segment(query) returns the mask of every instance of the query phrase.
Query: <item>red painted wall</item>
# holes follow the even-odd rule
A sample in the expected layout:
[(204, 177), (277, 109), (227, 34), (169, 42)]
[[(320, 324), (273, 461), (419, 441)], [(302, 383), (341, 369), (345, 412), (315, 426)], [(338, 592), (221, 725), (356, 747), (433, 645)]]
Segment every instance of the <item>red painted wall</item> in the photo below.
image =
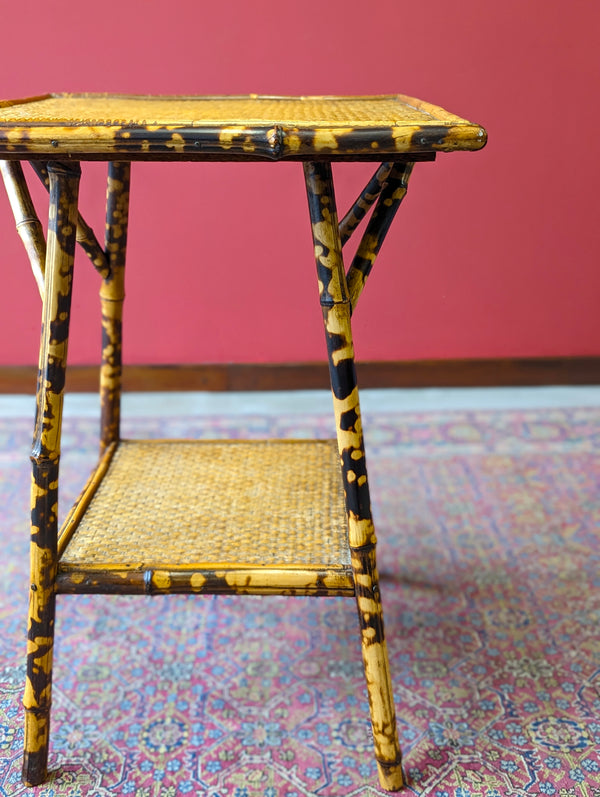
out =
[[(19, 97), (50, 90), (179, 93), (406, 93), (432, 101), (488, 127), (489, 143), (484, 152), (446, 155), (415, 168), (408, 197), (387, 240), (355, 316), (357, 355), (363, 359), (600, 355), (599, 160), (596, 138), (600, 123), (598, 96), (600, 3), (589, 0), (475, 0), (408, 2), (401, 0), (306, 0), (302, 3), (221, 3), (105, 0), (102, 5), (64, 0), (27, 0), (3, 13), (2, 96)], [(323, 357), (323, 341), (301, 167), (297, 164), (247, 165), (138, 165), (134, 165), (126, 317), (125, 358), (132, 363), (192, 362), (305, 361)], [(4, 195), (0, 191), (0, 341), (0, 365), (36, 362), (40, 302)], [(99, 349), (96, 276), (84, 256), (77, 257), (71, 362), (94, 363)], [(81, 209), (100, 235), (103, 228), (104, 169), (84, 164)], [(348, 164), (336, 168), (340, 211), (353, 199), (373, 167)]]

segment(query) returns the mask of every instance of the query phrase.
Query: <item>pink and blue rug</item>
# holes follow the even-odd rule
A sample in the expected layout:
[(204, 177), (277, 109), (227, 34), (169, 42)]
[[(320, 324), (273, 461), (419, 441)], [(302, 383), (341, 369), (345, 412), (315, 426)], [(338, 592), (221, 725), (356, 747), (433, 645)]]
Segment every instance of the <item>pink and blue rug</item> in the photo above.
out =
[[(404, 793), (435, 797), (600, 796), (600, 409), (388, 414), (365, 418), (368, 458), (380, 545), (379, 562), (399, 725), (409, 785)], [(20, 782), (25, 611), (28, 581), (28, 503), (30, 418), (3, 421), (0, 430), (1, 553), (5, 567), (0, 593), (0, 795), (176, 797), (183, 794), (217, 797), (288, 797), (381, 794), (374, 766), (354, 604), (350, 599), (200, 597), (59, 597), (51, 753), (52, 777), (44, 787), (27, 790)], [(268, 437), (331, 436), (331, 417), (253, 417), (142, 419), (125, 423), (124, 436)], [(64, 437), (65, 508), (78, 492), (95, 457), (96, 422), (78, 418), (67, 425)]]

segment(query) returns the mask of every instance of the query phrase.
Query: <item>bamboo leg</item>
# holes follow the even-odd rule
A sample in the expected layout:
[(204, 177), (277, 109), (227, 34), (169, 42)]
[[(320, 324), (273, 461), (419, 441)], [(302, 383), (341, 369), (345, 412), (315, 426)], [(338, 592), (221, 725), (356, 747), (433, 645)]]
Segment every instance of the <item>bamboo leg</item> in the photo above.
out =
[(372, 520), (356, 378), (350, 318), (351, 308), (345, 277), (330, 163), (311, 162), (304, 165), (321, 301), (328, 349), (330, 374), (348, 518), (350, 543), (362, 642), (362, 651), (368, 690), (375, 747), (380, 783), (385, 790), (396, 791), (404, 785), (385, 635), (375, 559), (376, 538)]
[(124, 277), (127, 237), (130, 176), (130, 163), (110, 162), (108, 175), (106, 229), (105, 246), (111, 275), (103, 281), (100, 292), (102, 311), (102, 362), (100, 378), (101, 413), (101, 454), (110, 444), (119, 440), (122, 363), (122, 313), (124, 297)]
[(79, 164), (50, 163), (49, 167), (50, 179), (50, 205), (37, 396), (36, 423), (31, 457), (33, 466), (31, 498), (31, 569), (29, 610), (27, 674), (24, 698), (25, 716), (25, 739), (23, 778), (27, 785), (37, 785), (46, 780), (50, 716), (55, 604), (55, 582), (57, 566), (57, 535), (58, 481), (63, 397), (66, 367), (80, 171)]

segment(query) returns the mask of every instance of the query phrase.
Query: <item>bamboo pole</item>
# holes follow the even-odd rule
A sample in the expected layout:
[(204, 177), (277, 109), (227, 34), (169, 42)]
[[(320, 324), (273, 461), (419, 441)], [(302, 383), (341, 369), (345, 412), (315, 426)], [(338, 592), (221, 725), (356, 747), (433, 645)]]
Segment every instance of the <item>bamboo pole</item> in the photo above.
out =
[(40, 294), (43, 300), (44, 288), (44, 268), (46, 253), (46, 244), (43, 227), (37, 215), (27, 184), (20, 161), (0, 161), (0, 169), (8, 197), (15, 219), (17, 232), (20, 236), (25, 247)]
[(351, 306), (345, 278), (331, 167), (330, 162), (309, 162), (304, 164), (308, 200), (328, 354), (331, 383), (348, 522), (348, 531), (361, 635), (363, 661), (368, 691), (375, 752), (381, 786), (390, 791), (399, 790), (404, 784), (392, 689), (375, 557), (376, 538), (372, 517), (356, 376), (351, 326)]
[(100, 291), (102, 314), (102, 363), (100, 375), (101, 417), (101, 453), (110, 445), (119, 440), (122, 369), (122, 319), (124, 296), (124, 282), (128, 224), (130, 177), (131, 164), (127, 162), (110, 162), (108, 171), (105, 246), (110, 276), (104, 279)]
[(57, 533), (58, 483), (63, 396), (66, 370), (80, 170), (79, 163), (49, 163), (50, 204), (46, 266), (46, 286), (43, 303), (35, 430), (31, 458), (33, 467), (31, 497), (31, 563), (28, 638), (27, 675), (23, 702), (25, 710), (25, 732), (23, 778), (27, 785), (37, 785), (46, 780), (50, 718), (57, 560)]
[(411, 161), (404, 163), (395, 163), (380, 194), (378, 201), (369, 221), (347, 275), (352, 311), (356, 306), (357, 302), (396, 213), (407, 192), (408, 182), (414, 165)]
[(177, 569), (171, 564), (160, 567), (139, 569), (109, 564), (101, 568), (83, 566), (76, 568), (61, 564), (57, 579), (57, 592), (63, 594), (217, 594), (343, 596), (350, 597), (355, 595), (354, 581), (349, 567), (309, 568), (297, 563), (288, 567), (233, 566), (229, 563), (215, 564), (202, 562)]
[[(99, 243), (92, 229), (78, 212), (76, 238), (77, 242), (82, 248), (100, 275), (105, 279), (110, 276), (109, 264), (105, 253)], [(48, 173), (44, 163), (37, 161), (31, 161), (30, 164), (44, 186), (49, 189)]]
[(357, 227), (378, 197), (384, 185), (386, 180), (392, 169), (393, 163), (387, 162), (381, 164), (367, 185), (357, 199), (350, 210), (344, 217), (340, 223), (340, 235), (342, 246), (349, 240), (356, 227)]

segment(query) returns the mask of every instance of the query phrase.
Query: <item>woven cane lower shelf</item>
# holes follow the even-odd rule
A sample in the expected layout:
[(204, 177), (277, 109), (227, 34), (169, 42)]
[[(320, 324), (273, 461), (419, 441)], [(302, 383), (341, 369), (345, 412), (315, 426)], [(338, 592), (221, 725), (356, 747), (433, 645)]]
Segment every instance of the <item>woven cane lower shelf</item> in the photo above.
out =
[(61, 530), (58, 592), (208, 592), (251, 592), (269, 594), (354, 594), (342, 482), (335, 440), (285, 441), (279, 440), (243, 441), (132, 440), (119, 442), (108, 451)]

